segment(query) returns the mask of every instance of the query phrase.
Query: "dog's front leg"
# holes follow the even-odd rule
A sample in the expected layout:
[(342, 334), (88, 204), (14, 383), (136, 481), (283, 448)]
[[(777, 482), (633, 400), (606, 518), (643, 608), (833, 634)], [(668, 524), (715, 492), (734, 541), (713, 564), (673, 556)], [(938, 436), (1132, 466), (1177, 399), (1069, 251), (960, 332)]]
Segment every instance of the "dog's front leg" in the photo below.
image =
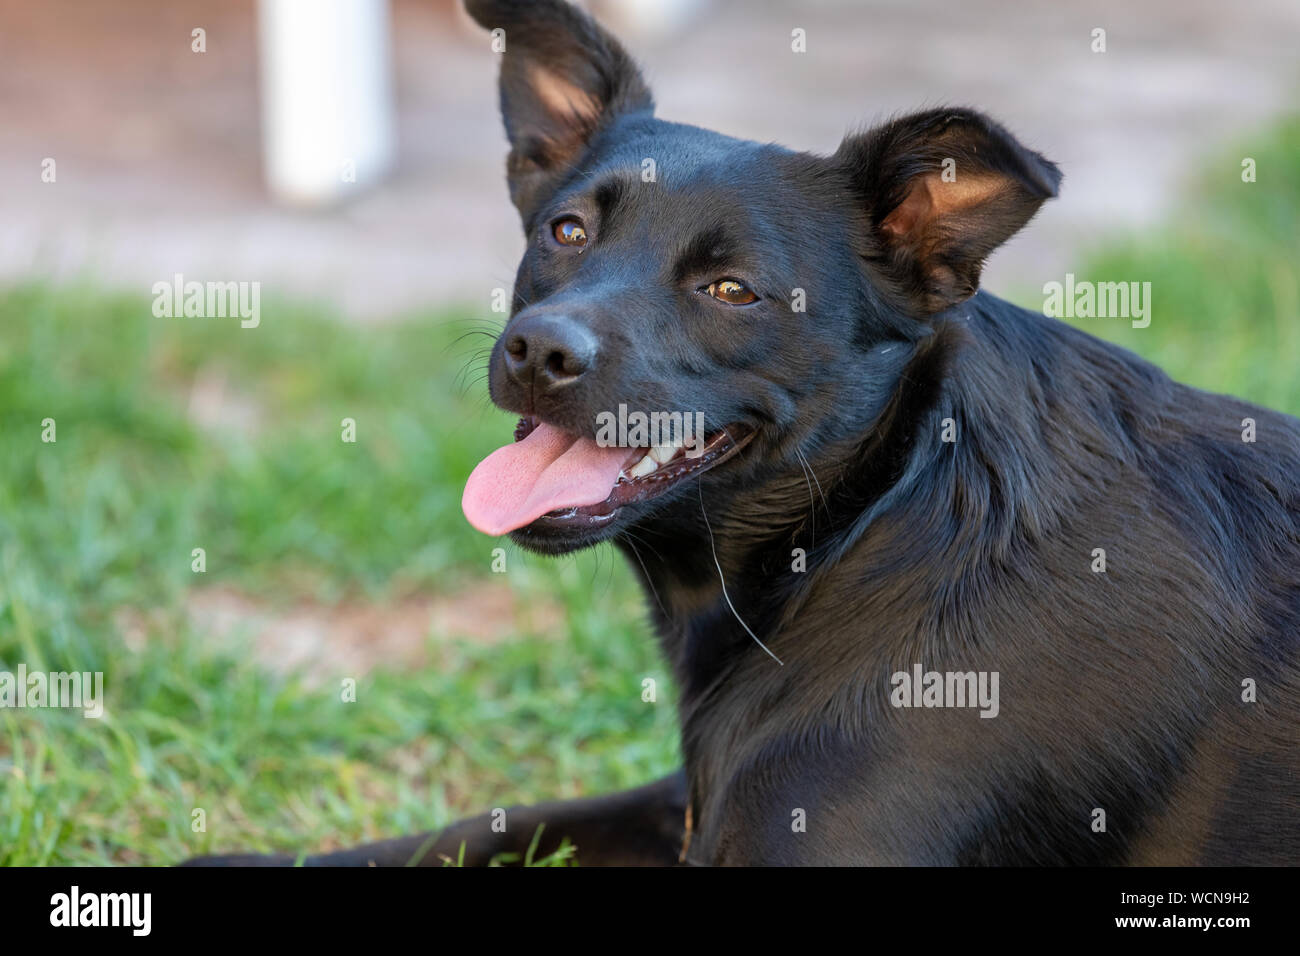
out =
[[(509, 862), (520, 863), (543, 828), (532, 858), (540, 859), (554, 852), (566, 838), (576, 849), (577, 863), (587, 866), (618, 865), (641, 866), (672, 865), (677, 862), (684, 835), (686, 788), (684, 772), (635, 789), (603, 796), (514, 807), (458, 821), (437, 833), (389, 840), (303, 859), (306, 866), (440, 866), (449, 860), (480, 867), (509, 854)], [(235, 855), (194, 858), (183, 866), (291, 866), (297, 858), (290, 856)]]

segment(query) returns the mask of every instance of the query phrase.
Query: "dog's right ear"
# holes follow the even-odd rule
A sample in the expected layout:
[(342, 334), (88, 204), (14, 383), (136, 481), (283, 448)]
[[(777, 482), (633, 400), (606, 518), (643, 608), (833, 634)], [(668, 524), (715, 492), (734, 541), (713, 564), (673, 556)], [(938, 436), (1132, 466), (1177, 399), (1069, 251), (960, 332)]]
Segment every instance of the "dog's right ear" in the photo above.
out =
[(871, 231), (865, 257), (909, 312), (924, 318), (975, 295), (984, 259), (1028, 222), (1043, 202), (1057, 194), (1062, 175), (1054, 164), (1020, 144), (1008, 131), (987, 117), (968, 109), (942, 108), (901, 117), (843, 142), (835, 157), (848, 175), (866, 209)]
[(618, 42), (585, 14), (562, 0), (466, 0), (466, 9), (479, 24), (492, 32), (502, 59), (500, 75), (500, 105), (510, 146), (507, 175), (511, 196), (528, 231), (534, 213), (585, 150), (593, 135), (616, 115), (653, 109), (653, 100), (635, 64)]

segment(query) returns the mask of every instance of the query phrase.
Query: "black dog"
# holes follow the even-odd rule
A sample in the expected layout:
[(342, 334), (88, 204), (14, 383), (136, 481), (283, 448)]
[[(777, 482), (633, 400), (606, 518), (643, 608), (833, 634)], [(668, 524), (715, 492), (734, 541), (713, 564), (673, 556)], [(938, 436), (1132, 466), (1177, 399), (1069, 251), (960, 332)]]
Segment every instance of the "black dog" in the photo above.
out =
[[(848, 138), (831, 158), (806, 155), (655, 119), (649, 91), (618, 42), (561, 0), (469, 0), (478, 23), (505, 31), (500, 100), (510, 143), (508, 182), (530, 243), (516, 277), (516, 308), (491, 357), (490, 393), (498, 406), (523, 416), (517, 442), (482, 463), (466, 489), (465, 512), (477, 527), (551, 554), (613, 540), (641, 576), (664, 651), (680, 684), (683, 773), (626, 794), (509, 810), (504, 833), (485, 815), (439, 833), (308, 859), (308, 863), (433, 863), (464, 850), (471, 864), (526, 847), (543, 823), (542, 853), (569, 837), (582, 864), (1056, 864), (1300, 863), (1300, 670), (1300, 421), (1180, 385), (1130, 353), (976, 290), (982, 261), (1058, 191), (1059, 170), (984, 116), (962, 108), (925, 111)], [(648, 452), (597, 443), (597, 422), (621, 405), (633, 410), (703, 412), (704, 446)]]

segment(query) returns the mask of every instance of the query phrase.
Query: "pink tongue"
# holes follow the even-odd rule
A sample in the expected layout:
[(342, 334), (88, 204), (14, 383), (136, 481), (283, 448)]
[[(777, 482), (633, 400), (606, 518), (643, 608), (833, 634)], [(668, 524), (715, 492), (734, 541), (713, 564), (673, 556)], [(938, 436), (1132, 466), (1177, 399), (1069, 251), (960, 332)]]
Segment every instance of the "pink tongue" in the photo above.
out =
[(462, 510), (472, 526), (489, 535), (501, 535), (526, 525), (542, 515), (554, 510), (600, 503), (608, 497), (629, 454), (629, 449), (620, 447), (601, 447), (590, 437), (577, 438), (549, 425), (539, 424), (524, 440), (499, 448), (479, 463), (468, 479), (462, 499)]

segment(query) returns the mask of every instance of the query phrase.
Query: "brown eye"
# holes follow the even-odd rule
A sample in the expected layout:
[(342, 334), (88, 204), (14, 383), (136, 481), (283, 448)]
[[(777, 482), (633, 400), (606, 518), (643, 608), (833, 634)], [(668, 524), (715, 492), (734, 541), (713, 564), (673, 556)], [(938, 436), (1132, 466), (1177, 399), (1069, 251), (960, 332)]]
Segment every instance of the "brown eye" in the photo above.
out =
[(553, 230), (556, 241), (563, 245), (579, 247), (585, 246), (587, 242), (587, 234), (583, 225), (575, 219), (569, 218), (561, 220), (554, 225)]
[(758, 296), (742, 283), (734, 279), (722, 279), (710, 284), (707, 289), (708, 294), (721, 301), (734, 305), (744, 305), (756, 301)]

